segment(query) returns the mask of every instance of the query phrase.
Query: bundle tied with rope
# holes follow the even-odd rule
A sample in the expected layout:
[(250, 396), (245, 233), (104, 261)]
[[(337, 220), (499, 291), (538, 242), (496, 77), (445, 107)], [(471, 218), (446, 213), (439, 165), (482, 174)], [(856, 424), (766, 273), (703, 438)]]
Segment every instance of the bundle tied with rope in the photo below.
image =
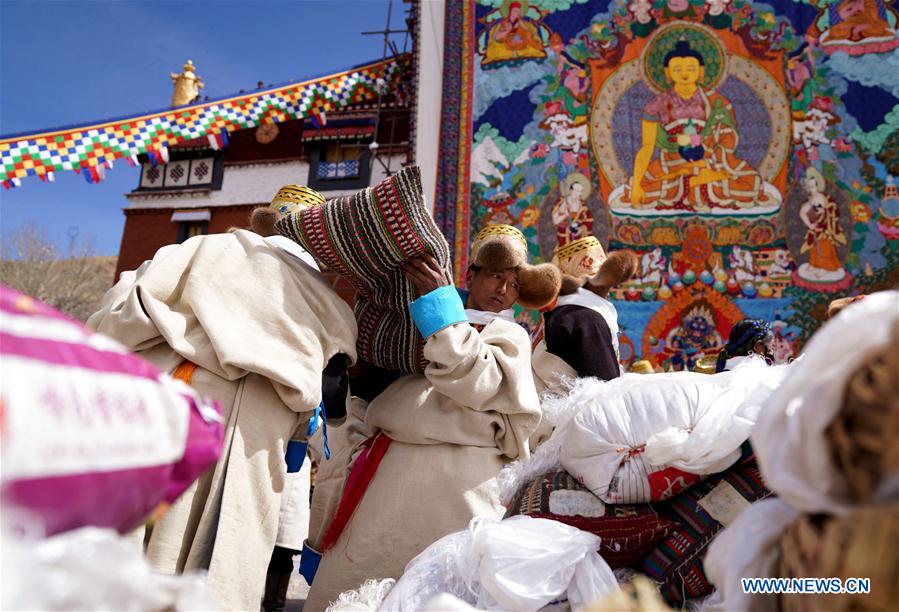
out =
[(881, 506), (866, 506), (841, 517), (822, 515), (803, 515), (786, 529), (780, 543), (779, 576), (785, 578), (840, 578), (845, 586), (848, 578), (866, 578), (870, 580), (870, 593), (853, 593), (787, 594), (781, 595), (780, 606), (784, 612), (807, 610), (830, 610), (835, 612), (845, 610), (895, 610), (899, 601), (899, 540), (899, 504)]
[(890, 475), (899, 472), (899, 368), (899, 320), (893, 324), (892, 341), (885, 349), (876, 354), (852, 374), (848, 382), (844, 397), (843, 408), (827, 430), (827, 434), (833, 460), (845, 477), (856, 500), (861, 503), (869, 502), (877, 486)]
[(832, 461), (847, 483), (852, 496), (859, 506), (841, 517), (818, 514), (804, 514), (788, 527), (780, 541), (779, 576), (785, 578), (841, 578), (845, 584), (847, 578), (870, 578), (870, 593), (812, 594), (790, 594), (781, 596), (781, 608), (786, 611), (816, 609), (843, 610), (882, 610), (899, 608), (899, 506), (896, 502), (899, 472), (899, 324), (897, 320), (892, 327), (892, 341), (862, 364), (850, 377), (846, 386), (841, 410), (826, 431)]

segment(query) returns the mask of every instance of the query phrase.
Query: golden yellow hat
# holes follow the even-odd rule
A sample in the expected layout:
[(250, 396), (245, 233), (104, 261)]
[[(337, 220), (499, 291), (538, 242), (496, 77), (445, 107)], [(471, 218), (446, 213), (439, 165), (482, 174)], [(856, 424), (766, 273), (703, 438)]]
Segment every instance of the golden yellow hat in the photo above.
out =
[(591, 277), (595, 275), (606, 258), (606, 254), (599, 240), (593, 236), (588, 236), (569, 243), (557, 250), (553, 262), (563, 273), (573, 277)]
[(282, 214), (290, 214), (298, 211), (303, 208), (324, 204), (326, 200), (320, 193), (306, 186), (300, 185), (286, 185), (281, 187), (272, 200), (270, 206)]
[(488, 225), (479, 231), (471, 245), (471, 261), (475, 263), (478, 259), (478, 254), (482, 246), (487, 242), (496, 239), (507, 241), (512, 247), (521, 257), (522, 263), (526, 263), (528, 259), (528, 250), (527, 241), (523, 233), (513, 226), (502, 224)]
[(715, 355), (706, 355), (698, 359), (694, 367), (694, 372), (706, 374), (714, 374), (716, 369), (717, 354)]
[(645, 374), (649, 374), (654, 373), (654, 369), (650, 361), (643, 359), (645, 360), (638, 360), (631, 364), (630, 371), (636, 373)]
[(496, 224), (494, 225), (488, 225), (481, 229), (476, 236), (474, 243), (477, 243), (491, 236), (510, 236), (518, 239), (526, 248), (527, 242), (523, 233), (513, 226), (502, 224)]

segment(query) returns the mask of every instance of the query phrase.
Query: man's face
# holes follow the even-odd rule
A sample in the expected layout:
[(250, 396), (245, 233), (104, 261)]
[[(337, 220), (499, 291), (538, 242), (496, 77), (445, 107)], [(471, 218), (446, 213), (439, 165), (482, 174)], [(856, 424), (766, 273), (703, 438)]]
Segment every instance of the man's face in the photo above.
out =
[(753, 352), (761, 356), (767, 360), (774, 361), (774, 356), (772, 352), (771, 347), (766, 342), (760, 341), (756, 342), (753, 348)]
[(466, 280), (469, 291), (467, 307), (483, 311), (498, 312), (510, 308), (519, 297), (519, 288), (516, 270), (510, 269), (503, 271), (490, 271), (484, 268), (478, 270), (469, 269), (466, 275)]

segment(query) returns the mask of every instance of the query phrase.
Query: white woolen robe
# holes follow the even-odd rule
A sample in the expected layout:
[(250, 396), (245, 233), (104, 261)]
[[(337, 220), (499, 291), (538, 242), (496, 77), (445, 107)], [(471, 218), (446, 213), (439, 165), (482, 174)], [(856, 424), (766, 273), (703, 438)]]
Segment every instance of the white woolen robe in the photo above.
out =
[[(547, 351), (545, 342), (542, 338), (533, 349), (531, 362), (534, 379), (538, 394), (542, 401), (545, 394), (567, 394), (567, 381), (577, 380), (577, 372), (561, 358)], [(530, 449), (533, 453), (538, 446), (547, 440), (551, 435), (555, 426), (544, 418), (530, 440)]]
[(356, 588), (366, 579), (399, 578), (408, 562), (437, 539), (466, 527), (474, 516), (501, 517), (505, 509), (499, 501), (495, 478), (505, 462), (529, 456), (528, 440), (540, 422), (540, 408), (531, 368), (530, 342), (526, 332), (516, 324), (498, 318), (479, 332), (467, 323), (454, 324), (429, 336), (423, 352), (430, 363), (424, 373), (402, 376), (368, 405), (365, 422), (374, 431), (379, 430), (393, 439), (354, 514), (332, 549), (325, 552), (304, 608), (309, 611), (322, 610), (343, 591)]
[(225, 442), (217, 465), (198, 480), (153, 528), (146, 554), (157, 571), (170, 572), (207, 568), (211, 596), (222, 609), (258, 610), (269, 560), (276, 540), (282, 492), (286, 481), (285, 447), (290, 439), (302, 439), (312, 410), (321, 402), (321, 373), (332, 356), (342, 352), (355, 361), (356, 324), (351, 309), (337, 296), (320, 273), (251, 231), (195, 237), (179, 245), (165, 247), (135, 272), (126, 272), (104, 298), (101, 308), (88, 322), (91, 327), (121, 342), (169, 373), (185, 359), (198, 365), (191, 383), (198, 391), (219, 401), (225, 423)]

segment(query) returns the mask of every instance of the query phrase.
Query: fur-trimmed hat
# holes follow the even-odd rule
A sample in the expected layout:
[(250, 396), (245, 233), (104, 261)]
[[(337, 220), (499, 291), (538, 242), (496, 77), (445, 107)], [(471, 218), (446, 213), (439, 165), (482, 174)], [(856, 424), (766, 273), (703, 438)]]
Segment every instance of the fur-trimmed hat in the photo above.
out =
[(287, 215), (298, 211), (303, 208), (324, 204), (326, 200), (320, 193), (306, 186), (300, 185), (286, 185), (281, 187), (274, 197), (271, 202), (270, 207), (283, 215)]
[(571, 242), (556, 250), (552, 261), (560, 270), (562, 274), (577, 277), (585, 276), (590, 277), (595, 275), (606, 258), (606, 254), (599, 240), (593, 236), (588, 236)]
[(635, 373), (646, 374), (650, 374), (654, 373), (654, 369), (650, 361), (643, 359), (634, 362), (631, 364), (630, 371)]
[(279, 213), (272, 208), (263, 206), (253, 209), (250, 216), (250, 227), (253, 232), (265, 237), (279, 234), (274, 226), (280, 218)]
[(573, 293), (587, 284), (600, 289), (599, 293), (607, 294), (614, 287), (631, 279), (638, 269), (639, 261), (635, 253), (628, 250), (618, 250), (607, 255), (597, 271), (592, 275), (583, 275), (577, 276), (565, 273), (562, 274), (562, 282), (560, 293), (566, 295)]
[(635, 253), (629, 250), (620, 250), (610, 253), (600, 267), (598, 272), (594, 276), (587, 278), (587, 283), (596, 287), (605, 287), (610, 289), (631, 279), (635, 274), (639, 265), (639, 261)]
[(471, 247), (471, 265), (493, 271), (499, 271), (514, 268), (518, 271), (519, 294), (517, 302), (523, 307), (531, 309), (539, 309), (554, 301), (558, 295), (561, 284), (561, 274), (555, 266), (549, 264), (529, 265), (528, 260), (526, 239), (518, 229), (508, 225), (488, 225), (478, 233)]

